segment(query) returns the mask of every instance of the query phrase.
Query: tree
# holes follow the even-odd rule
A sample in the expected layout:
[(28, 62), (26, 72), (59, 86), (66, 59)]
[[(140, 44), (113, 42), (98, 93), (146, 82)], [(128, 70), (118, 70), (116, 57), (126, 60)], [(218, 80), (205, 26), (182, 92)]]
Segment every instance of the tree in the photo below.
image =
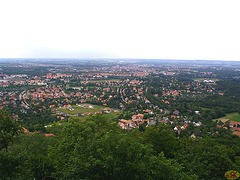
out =
[(14, 138), (13, 142), (9, 145), (8, 152), (0, 151), (0, 159), (1, 157), (0, 166), (0, 177), (4, 179), (42, 179), (46, 177), (52, 176), (55, 170), (54, 167), (54, 160), (48, 157), (48, 153), (50, 145), (54, 145), (56, 141), (54, 136), (52, 137), (45, 137), (45, 135), (40, 133), (35, 133), (31, 135), (29, 134), (21, 134)]
[[(143, 137), (143, 133), (136, 129), (132, 131), (123, 131), (114, 124), (107, 121), (100, 115), (88, 118), (85, 122), (81, 121), (80, 122), (72, 121), (68, 122), (64, 127), (62, 131), (61, 137), (56, 145), (50, 148), (49, 155), (50, 159), (54, 159), (56, 160), (55, 164), (57, 169), (55, 178), (60, 179), (192, 179), (196, 179), (195, 175), (189, 175), (183, 172), (183, 166), (174, 161), (167, 159), (164, 155), (164, 153), (153, 153), (152, 145), (148, 143), (144, 143)], [(161, 135), (166, 135), (164, 130)], [(172, 140), (168, 138), (165, 140)]]
[(7, 153), (8, 149), (9, 143), (12, 142), (14, 136), (20, 133), (20, 127), (17, 122), (16, 120), (12, 119), (9, 115), (7, 111), (0, 111), (0, 149), (1, 149), (5, 148)]
[(199, 179), (221, 179), (224, 177), (224, 173), (230, 169), (234, 167), (231, 159), (230, 156), (232, 152), (231, 148), (221, 144), (217, 143), (215, 139), (209, 138), (205, 138), (199, 141), (193, 140), (185, 137), (181, 139), (180, 138), (181, 144), (180, 143), (181, 149), (177, 151), (176, 159), (178, 163), (183, 164), (184, 168), (184, 171), (189, 172), (191, 172), (197, 175)]
[(154, 152), (157, 154), (163, 152), (165, 156), (169, 158), (173, 158), (175, 153), (176, 150), (177, 152), (178, 146), (178, 141), (174, 134), (168, 127), (164, 125), (161, 125), (157, 127), (153, 126), (147, 127), (145, 132), (143, 135), (144, 142), (147, 144), (151, 144), (153, 147)]

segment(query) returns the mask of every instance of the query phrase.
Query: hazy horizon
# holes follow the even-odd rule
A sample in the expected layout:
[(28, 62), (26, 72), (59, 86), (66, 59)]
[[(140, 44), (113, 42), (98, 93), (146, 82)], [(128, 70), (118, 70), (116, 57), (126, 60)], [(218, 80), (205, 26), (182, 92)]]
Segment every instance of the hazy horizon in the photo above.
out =
[(154, 61), (206, 61), (225, 62), (223, 61), (230, 62), (240, 62), (240, 60), (223, 60), (219, 59), (217, 60), (199, 59), (158, 59), (140, 58), (72, 58), (64, 57), (66, 58), (61, 57), (51, 58), (42, 58), (34, 57), (32, 58), (0, 58), (0, 62), (2, 60), (33, 60), (31, 61), (38, 60), (94, 60), (92, 61), (99, 60), (104, 60), (121, 61)]

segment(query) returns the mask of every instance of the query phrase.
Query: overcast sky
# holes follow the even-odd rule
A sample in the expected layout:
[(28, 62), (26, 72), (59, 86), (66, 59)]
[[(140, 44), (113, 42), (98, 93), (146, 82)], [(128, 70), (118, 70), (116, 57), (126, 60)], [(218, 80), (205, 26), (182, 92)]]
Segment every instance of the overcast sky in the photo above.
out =
[(240, 0), (234, 0), (155, 0), (84, 0), (0, 0), (0, 58), (126, 58), (171, 59), (236, 60), (240, 61)]

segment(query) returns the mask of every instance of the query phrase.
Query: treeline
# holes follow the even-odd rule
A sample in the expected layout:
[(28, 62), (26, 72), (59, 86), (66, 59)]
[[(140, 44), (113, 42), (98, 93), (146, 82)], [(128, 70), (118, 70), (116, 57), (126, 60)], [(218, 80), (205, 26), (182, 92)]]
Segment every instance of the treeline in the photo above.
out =
[(21, 121), (21, 125), (22, 125), (28, 129), (30, 131), (44, 131), (45, 133), (46, 129), (45, 130), (44, 125), (49, 124), (53, 122), (58, 120), (57, 117), (52, 115), (51, 109), (44, 109), (41, 105), (35, 106), (29, 109), (24, 109), (21, 107), (20, 106), (16, 107), (9, 105), (7, 109), (11, 114), (12, 115), (18, 115), (19, 121)]
[[(144, 133), (137, 130), (129, 131), (124, 131), (117, 127), (116, 123), (108, 122), (101, 114), (94, 117), (90, 117), (85, 121), (71, 121), (64, 124), (55, 136), (45, 137), (44, 134), (36, 133), (31, 135), (22, 133), (18, 135), (12, 134), (9, 142), (7, 152), (5, 147), (1, 147), (0, 154), (0, 175), (1, 179), (100, 179), (187, 179), (191, 180), (196, 179), (224, 179), (224, 173), (229, 170), (240, 170), (240, 142), (238, 137), (234, 136), (221, 137), (215, 136), (203, 139), (192, 139), (188, 137), (176, 138), (174, 133), (166, 125), (153, 126), (147, 127)], [(5, 126), (1, 126), (1, 133), (6, 131)], [(1, 134), (1, 138), (6, 137)], [(4, 119), (5, 115), (0, 118)]]
[(3, 74), (13, 75), (14, 74), (25, 74), (29, 76), (40, 76), (44, 75), (49, 72), (48, 68), (50, 67), (26, 67), (22, 66), (24, 67), (2, 67), (3, 70), (2, 71)]
[(217, 89), (221, 91), (225, 92), (225, 96), (231, 97), (233, 98), (237, 98), (238, 101), (240, 98), (240, 79), (227, 79), (229, 80), (219, 81), (217, 83)]
[(239, 108), (240, 106), (240, 80), (238, 79), (229, 79), (227, 80), (217, 82), (217, 84), (216, 89), (224, 93), (224, 95), (215, 95), (207, 97), (204, 99), (199, 101), (199, 106), (206, 107), (206, 108), (221, 109), (219, 110), (226, 112), (224, 113), (237, 112), (240, 110)]

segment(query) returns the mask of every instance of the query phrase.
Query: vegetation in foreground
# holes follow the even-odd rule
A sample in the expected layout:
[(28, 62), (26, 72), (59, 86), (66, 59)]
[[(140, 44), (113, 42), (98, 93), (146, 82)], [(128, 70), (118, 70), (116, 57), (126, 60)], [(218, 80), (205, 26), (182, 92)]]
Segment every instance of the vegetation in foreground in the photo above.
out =
[[(9, 131), (7, 127), (15, 123), (15, 128), (19, 127), (13, 120), (7, 116), (0, 117), (5, 120), (1, 126), (1, 142), (7, 138), (9, 143), (7, 152), (5, 146), (1, 146), (0, 157), (0, 174), (2, 179), (106, 179), (187, 179), (191, 180), (196, 179), (224, 179), (224, 173), (232, 169), (240, 171), (240, 143), (238, 137), (232, 136), (221, 138), (214, 136), (210, 138), (198, 139), (185, 138), (178, 139), (168, 126), (163, 125), (147, 127), (144, 133), (135, 129), (132, 131), (125, 131), (118, 128), (116, 124), (107, 120), (101, 115), (97, 115), (88, 117), (87, 121), (70, 121), (64, 124), (61, 130), (58, 131), (55, 136), (47, 137), (40, 133), (27, 134), (23, 133), (14, 134), (15, 130)], [(3, 136), (4, 133), (11, 133), (11, 139), (10, 136)]]

